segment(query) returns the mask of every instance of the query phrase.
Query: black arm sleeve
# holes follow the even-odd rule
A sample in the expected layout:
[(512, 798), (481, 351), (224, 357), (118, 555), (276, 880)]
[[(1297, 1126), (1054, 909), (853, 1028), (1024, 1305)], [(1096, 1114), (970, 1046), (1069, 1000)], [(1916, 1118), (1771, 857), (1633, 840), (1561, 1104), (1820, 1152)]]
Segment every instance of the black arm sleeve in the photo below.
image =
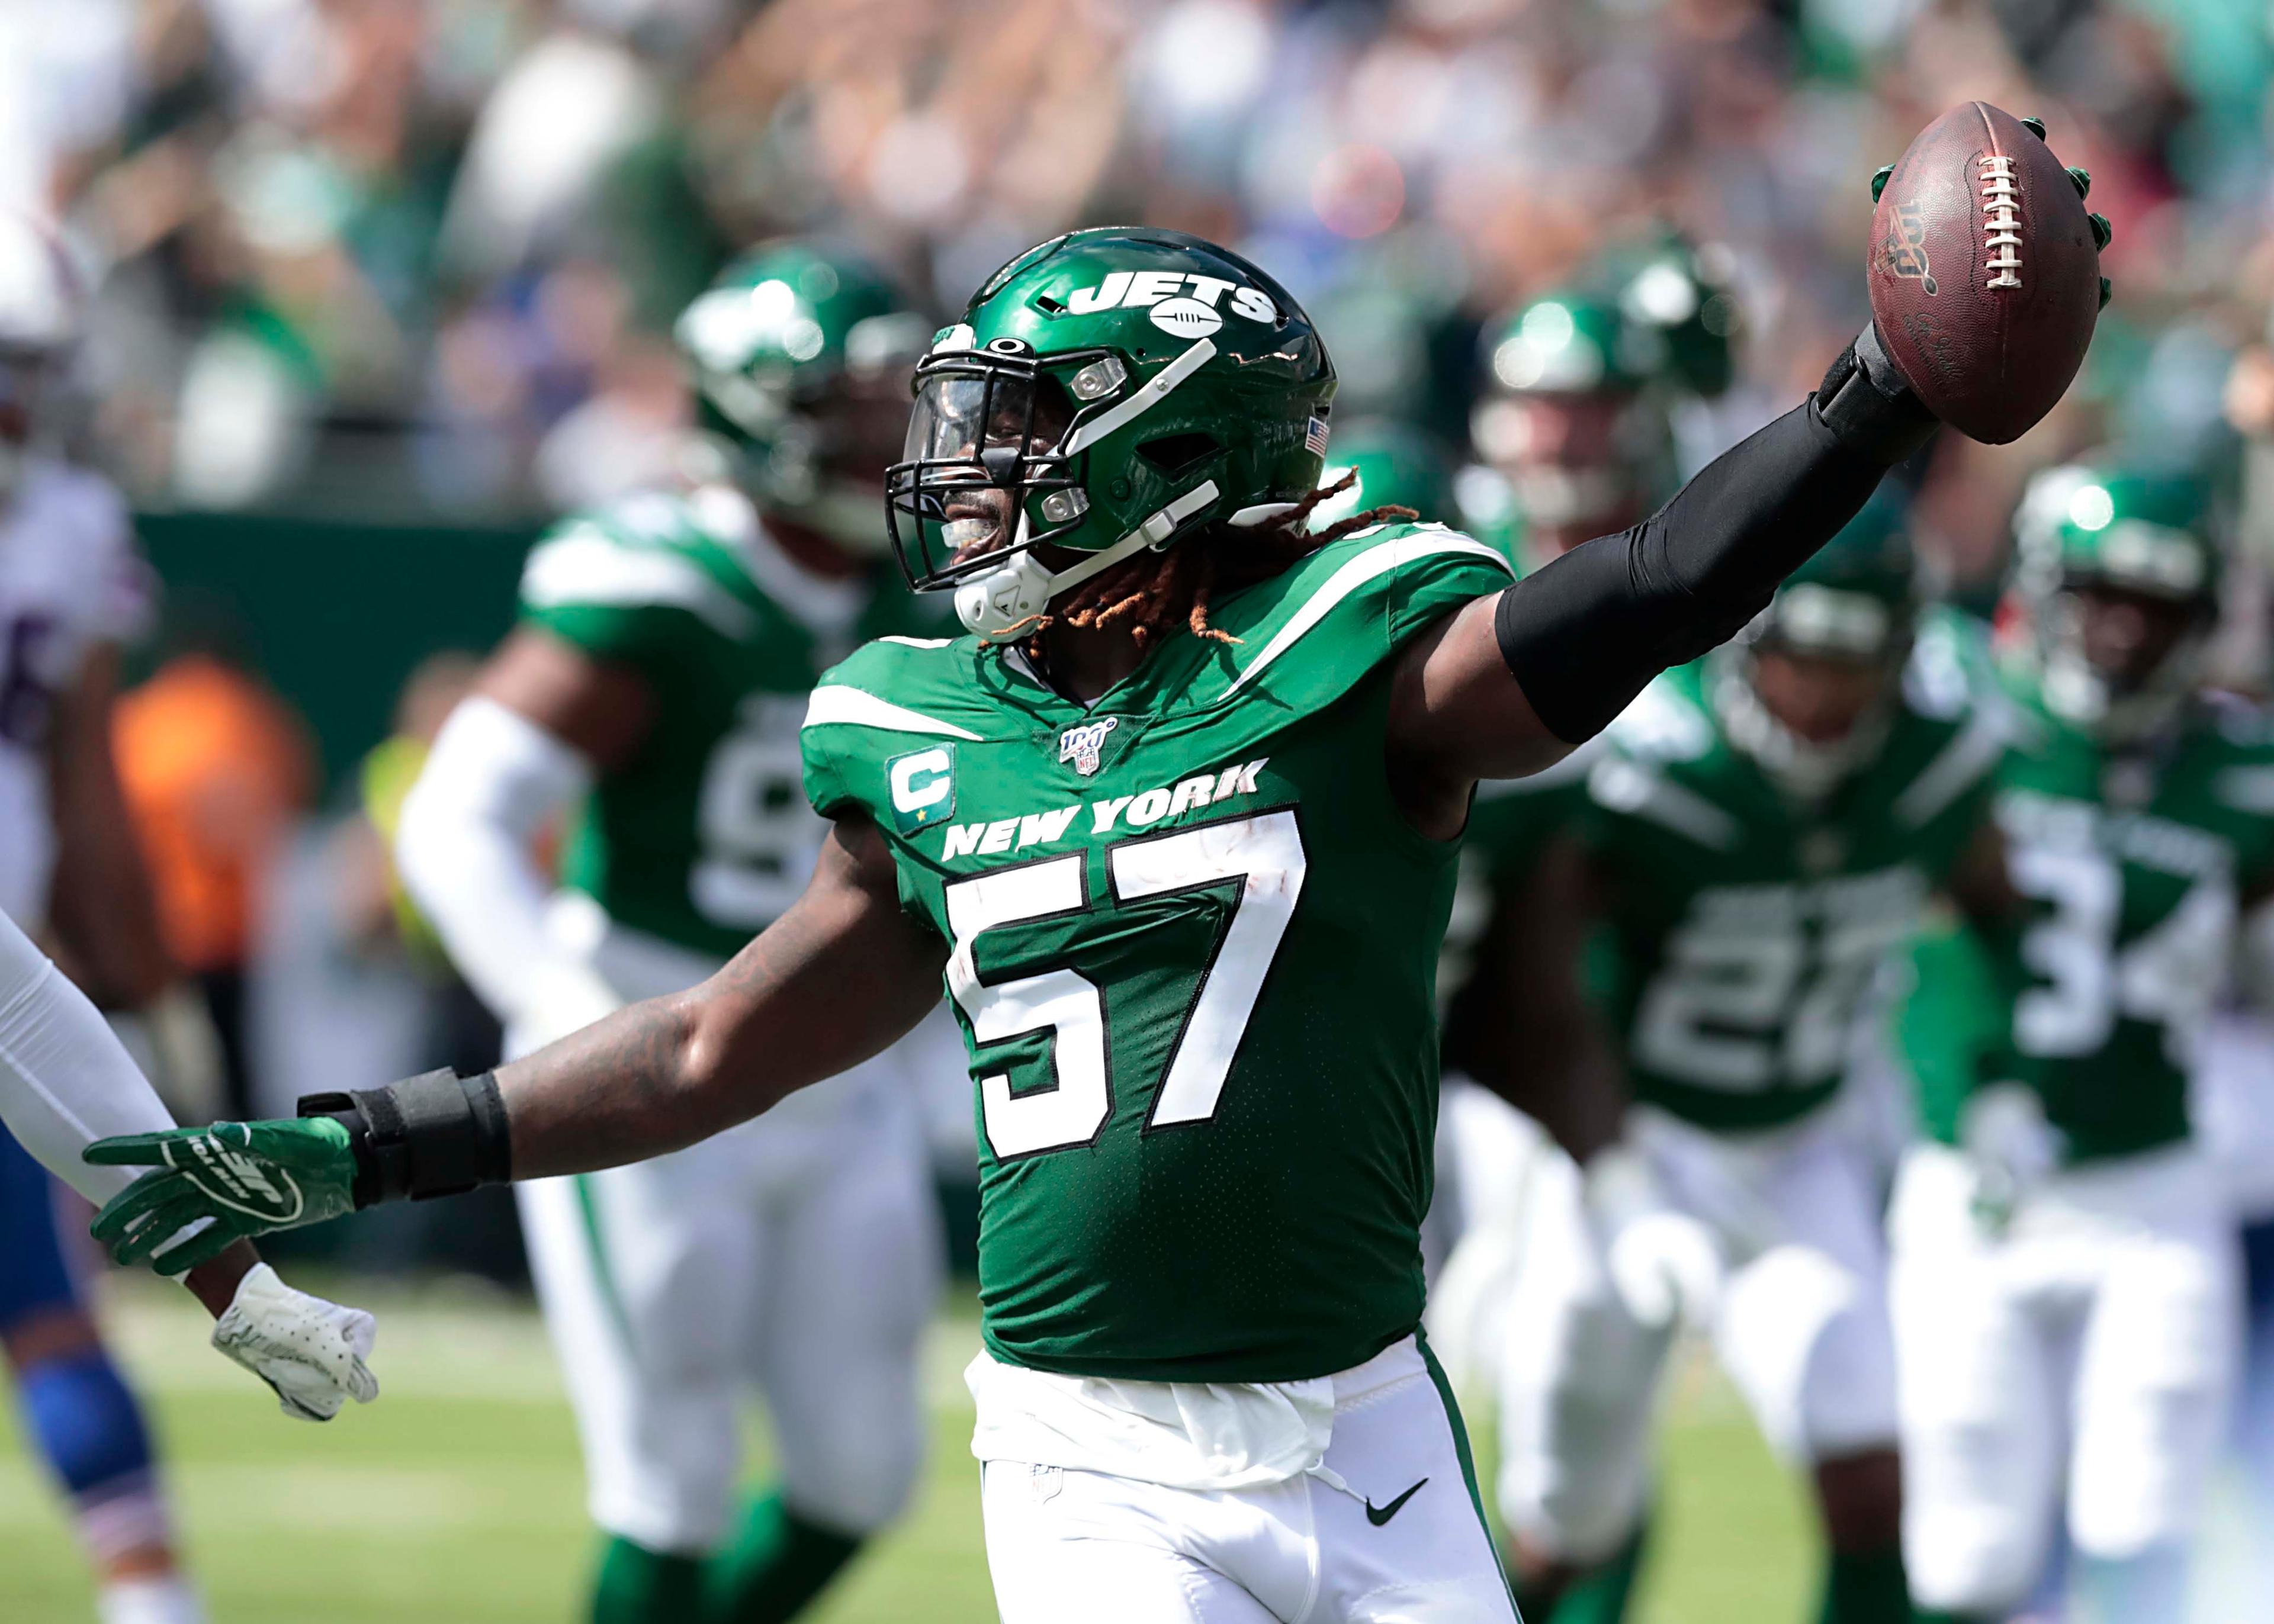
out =
[(1867, 327), (1865, 337), (1844, 353), (1817, 395), (1707, 465), (1664, 508), (1629, 530), (1585, 542), (1502, 594), (1495, 625), (1503, 658), (1542, 724), (1565, 743), (1582, 743), (1614, 719), (1658, 672), (1692, 659), (1729, 638), (1766, 606), (1778, 584), (1854, 516), (1891, 465), (1925, 442), (1935, 423), (1906, 391), (1868, 390), (1870, 362), (1856, 352), (1878, 349)]

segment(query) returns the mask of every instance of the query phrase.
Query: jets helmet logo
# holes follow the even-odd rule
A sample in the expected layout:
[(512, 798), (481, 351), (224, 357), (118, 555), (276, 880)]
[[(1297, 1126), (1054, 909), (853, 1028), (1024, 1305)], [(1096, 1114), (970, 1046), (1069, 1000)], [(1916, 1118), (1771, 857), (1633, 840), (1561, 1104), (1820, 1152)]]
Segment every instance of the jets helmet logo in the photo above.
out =
[(1273, 327), (1281, 316), (1272, 300), (1261, 289), (1220, 277), (1165, 270), (1109, 272), (1099, 283), (1070, 289), (1065, 299), (1065, 311), (1077, 316), (1118, 309), (1148, 309), (1155, 325), (1180, 336), (1201, 337), (1220, 329), (1225, 310), (1246, 320)]
[(1072, 762), (1078, 774), (1089, 777), (1098, 772), (1101, 763), (1101, 751), (1106, 738), (1118, 726), (1118, 718), (1109, 717), (1099, 721), (1078, 726), (1065, 732), (1060, 735), (1058, 760), (1062, 763)]

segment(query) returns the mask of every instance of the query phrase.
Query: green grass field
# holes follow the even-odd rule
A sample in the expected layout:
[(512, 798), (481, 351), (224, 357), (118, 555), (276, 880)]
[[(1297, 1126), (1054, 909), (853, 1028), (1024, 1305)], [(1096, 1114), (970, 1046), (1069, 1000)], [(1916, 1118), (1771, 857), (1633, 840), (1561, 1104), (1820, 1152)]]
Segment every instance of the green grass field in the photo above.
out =
[[(190, 1551), (220, 1624), (483, 1624), (576, 1619), (590, 1551), (573, 1430), (537, 1316), (524, 1303), (447, 1289), (343, 1291), (380, 1312), (382, 1401), (322, 1429), (285, 1422), (263, 1389), (204, 1347), (203, 1314), (179, 1291), (141, 1277), (115, 1282), (109, 1323), (142, 1391), (153, 1399)], [(1768, 1458), (1729, 1390), (1695, 1361), (1684, 1365), (1672, 1395), (1663, 1516), (1638, 1624), (1777, 1624), (1806, 1617), (1817, 1559), (1796, 1488)], [(935, 1444), (927, 1481), (911, 1518), (865, 1558), (816, 1617), (817, 1624), (991, 1621), (961, 1369), (977, 1345), (974, 1311), (959, 1302), (937, 1321), (926, 1357)], [(10, 1624), (60, 1624), (92, 1619), (87, 1583), (38, 1465), (0, 1421), (0, 1619)]]

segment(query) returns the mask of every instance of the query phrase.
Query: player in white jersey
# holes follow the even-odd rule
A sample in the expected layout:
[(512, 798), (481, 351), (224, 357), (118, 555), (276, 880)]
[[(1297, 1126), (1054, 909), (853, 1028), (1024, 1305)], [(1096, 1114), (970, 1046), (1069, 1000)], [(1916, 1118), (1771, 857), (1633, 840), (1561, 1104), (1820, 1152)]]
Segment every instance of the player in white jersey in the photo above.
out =
[[(818, 674), (868, 636), (924, 629), (907, 593), (878, 578), (884, 531), (871, 491), (899, 442), (910, 366), (930, 332), (875, 271), (852, 255), (788, 243), (734, 265), (679, 324), (712, 429), (733, 447), (737, 477), (639, 493), (565, 522), (530, 555), (517, 628), (444, 727), (404, 809), (397, 848), (404, 879), (471, 982), (507, 1024), (508, 1050), (521, 1054), (631, 1002), (683, 990), (707, 978), (803, 888), (826, 831), (800, 787), (798, 727)], [(760, 1122), (644, 1164), (522, 1186), (521, 1209), (540, 1294), (579, 1417), (593, 1517), (606, 1538), (592, 1611), (599, 1624), (766, 1623), (796, 1613), (907, 1500), (921, 1460), (922, 1424), (914, 1357), (939, 1284), (941, 1250), (913, 1078), (922, 1056), (952, 1076), (962, 1064), (945, 1019)], [(739, 1408), (754, 1389), (768, 1404), (781, 1462), (780, 1486), (735, 1517)], [(531, 854), (537, 833), (583, 801), (558, 895)]]
[[(99, 1204), (124, 1186), (113, 1170), (80, 1165), (79, 1150), (119, 1124), (168, 1124), (169, 1115), (86, 997), (58, 974), (26, 933), (49, 933), (75, 970), (107, 1003), (132, 1009), (162, 1003), (169, 973), (109, 754), (109, 713), (119, 644), (141, 625), (149, 599), (124, 501), (104, 480), (63, 460), (45, 432), (78, 320), (75, 285), (54, 243), (28, 220), (0, 214), (0, 1334), (28, 1428), (72, 1500), (107, 1624), (185, 1624), (202, 1612), (178, 1564), (140, 1410), (102, 1344), (64, 1237), (84, 1220), (66, 1215), (52, 1172)], [(244, 1248), (229, 1248), (194, 1271), (191, 1287), (221, 1320), (215, 1345), (272, 1382), (289, 1414), (327, 1419), (348, 1395), (375, 1393), (359, 1357), (370, 1347), (371, 1320), (291, 1291)], [(314, 1363), (289, 1352), (302, 1339), (324, 1352)]]

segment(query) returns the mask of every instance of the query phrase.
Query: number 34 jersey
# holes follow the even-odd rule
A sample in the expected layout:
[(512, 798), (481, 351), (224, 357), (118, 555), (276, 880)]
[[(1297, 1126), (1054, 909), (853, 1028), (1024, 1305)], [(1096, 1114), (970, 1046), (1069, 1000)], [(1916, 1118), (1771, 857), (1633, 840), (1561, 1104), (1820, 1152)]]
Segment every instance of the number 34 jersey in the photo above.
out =
[(1733, 667), (1714, 658), (1661, 676), (1610, 729), (1577, 824), (1603, 876), (1615, 970), (1611, 1001), (1635, 1097), (1710, 1130), (1742, 1132), (1794, 1122), (1832, 1097), (1846, 1072), (1876, 973), (1916, 930), (1924, 901), (1987, 818), (1991, 780), (2011, 726), (1947, 637), (1931, 628), (1915, 650), (1879, 749), (1822, 804), (1804, 805), (1781, 791), (1750, 756), (1734, 747), (1719, 717), (1736, 696), (1718, 687), (1740, 680)]
[(1497, 553), (1440, 527), (1396, 525), (1359, 532), (1210, 607), (1210, 620), (1237, 643), (1176, 636), (1088, 710), (1057, 695), (1013, 650), (976, 641), (886, 641), (860, 651), (817, 688), (804, 729), (808, 790), (823, 813), (865, 812), (892, 846), (904, 906), (951, 947), (945, 981), (967, 1039), (977, 1097), (983, 1335), (996, 1358), (1059, 1373), (1156, 1380), (1267, 1382), (1307, 1380), (1355, 1366), (1416, 1328), (1423, 1304), (1419, 1229), (1428, 1203), (1437, 1089), (1434, 973), (1453, 891), (1458, 843), (1426, 840), (1398, 813), (1384, 763), (1391, 655), (1412, 633), (1511, 579)]
[(2006, 1041), (1985, 1058), (1984, 1081), (2017, 1079), (2036, 1089), (2071, 1162), (2143, 1153), (2187, 1137), (2189, 1078), (2206, 1015), (2225, 981), (2239, 902), (2274, 886), (2274, 731), (2263, 713), (2233, 701), (2201, 702), (2156, 754), (2122, 756), (2052, 716), (2025, 693), (2028, 727), (1999, 775), (1997, 814), (2007, 840), (2013, 880), (2030, 909), (2024, 928), (1991, 951), (2013, 1003)]
[(565, 883), (593, 897), (614, 921), (717, 959), (729, 957), (791, 904), (807, 883), (826, 827), (802, 796), (797, 728), (819, 673), (864, 637), (931, 625), (899, 584), (820, 577), (798, 567), (764, 532), (754, 508), (738, 491), (714, 485), (681, 492), (642, 492), (564, 523), (531, 550), (521, 584), (521, 616), (604, 663), (636, 670), (653, 694), (654, 725), (636, 756), (599, 779), (564, 856)]

